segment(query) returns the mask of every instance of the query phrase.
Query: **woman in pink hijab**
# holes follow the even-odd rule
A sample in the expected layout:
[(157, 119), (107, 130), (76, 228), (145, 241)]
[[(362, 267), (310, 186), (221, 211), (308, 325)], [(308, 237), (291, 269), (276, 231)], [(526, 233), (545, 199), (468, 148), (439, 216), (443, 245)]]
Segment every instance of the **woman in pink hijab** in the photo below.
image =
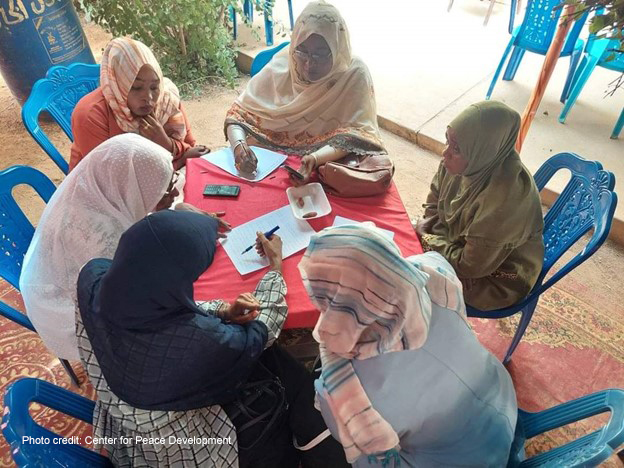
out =
[(171, 154), (174, 169), (178, 169), (185, 165), (186, 159), (199, 156), (210, 151), (204, 146), (195, 146), (196, 141), (191, 132), (190, 126), (181, 104), (178, 90), (174, 83), (164, 76), (158, 63), (150, 49), (141, 42), (128, 38), (115, 38), (108, 44), (103, 54), (100, 75), (100, 87), (83, 97), (76, 106), (72, 115), (72, 131), (74, 138), (69, 165), (70, 171), (94, 148), (113, 136), (125, 133), (136, 133), (160, 145)]

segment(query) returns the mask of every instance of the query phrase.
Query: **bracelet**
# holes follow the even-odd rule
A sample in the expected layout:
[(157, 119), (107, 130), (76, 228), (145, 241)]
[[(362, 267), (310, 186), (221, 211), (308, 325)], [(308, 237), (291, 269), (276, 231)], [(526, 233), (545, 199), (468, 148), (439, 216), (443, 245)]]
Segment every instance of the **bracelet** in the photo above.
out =
[(226, 316), (225, 315), (229, 308), (226, 303), (222, 301), (219, 305), (215, 311), (215, 316), (225, 321), (227, 320)]
[(318, 162), (317, 155), (314, 153), (310, 154), (313, 156), (314, 160), (314, 167), (317, 168), (318, 166)]
[(244, 144), (245, 142), (245, 140), (239, 140), (234, 144), (233, 151), (234, 152), (235, 152), (237, 147), (240, 145)]

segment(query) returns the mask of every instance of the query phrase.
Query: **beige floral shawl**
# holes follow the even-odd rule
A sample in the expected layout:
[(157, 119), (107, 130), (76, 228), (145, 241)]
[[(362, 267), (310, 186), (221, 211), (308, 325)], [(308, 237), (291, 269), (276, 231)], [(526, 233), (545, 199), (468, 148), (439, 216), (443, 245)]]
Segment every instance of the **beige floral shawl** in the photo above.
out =
[[(240, 124), (264, 146), (297, 154), (307, 154), (323, 146), (328, 145), (360, 154), (376, 154), (385, 153), (379, 132), (372, 79), (366, 66), (360, 59), (352, 57), (348, 30), (342, 17), (335, 7), (323, 1), (316, 1), (308, 4), (296, 21), (290, 47), (276, 55), (248, 84), (247, 88), (235, 102), (227, 115), (225, 125)], [(332, 53), (333, 63), (331, 71), (324, 77), (314, 82), (306, 82), (298, 72), (294, 56), (295, 48), (313, 34), (321, 35), (326, 41)]]

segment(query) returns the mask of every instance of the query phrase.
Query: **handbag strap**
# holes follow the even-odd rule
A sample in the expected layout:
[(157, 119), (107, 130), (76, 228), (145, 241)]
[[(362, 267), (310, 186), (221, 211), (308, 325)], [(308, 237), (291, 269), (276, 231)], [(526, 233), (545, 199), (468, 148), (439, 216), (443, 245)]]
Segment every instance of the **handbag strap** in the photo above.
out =
[(331, 435), (330, 429), (326, 429), (326, 430), (322, 432), (310, 441), (309, 443), (302, 446), (298, 445), (295, 435), (293, 433), (293, 444), (295, 448), (301, 451), (306, 451), (311, 449), (315, 447), (322, 442)]
[[(270, 370), (259, 361), (257, 363), (265, 378), (244, 384), (241, 389), (238, 396), (234, 402), (235, 408), (229, 415), (231, 422), (235, 420), (242, 414), (249, 420), (236, 429), (239, 434), (268, 419), (262, 431), (253, 443), (247, 446), (243, 446), (239, 444), (239, 449), (249, 450), (258, 444), (274, 425), (288, 407), (288, 403), (286, 401), (285, 390), (279, 378), (270, 371)], [(251, 408), (251, 405), (260, 398), (267, 398), (274, 402), (269, 409), (261, 413)]]
[[(269, 420), (260, 434), (253, 443), (247, 446), (239, 446), (240, 449), (246, 450), (250, 450), (260, 442), (281, 416), (285, 407), (285, 391), (279, 380), (274, 381), (268, 381), (267, 385), (259, 388), (262, 390), (255, 395), (254, 402), (263, 393), (267, 394), (269, 398), (275, 399), (275, 404), (270, 408), (244, 424), (236, 432), (241, 433), (246, 430), (265, 420), (270, 415)], [(246, 416), (251, 411), (255, 412), (245, 404), (239, 401), (240, 409), (245, 411)], [(271, 384), (277, 385), (277, 393), (269, 388)]]

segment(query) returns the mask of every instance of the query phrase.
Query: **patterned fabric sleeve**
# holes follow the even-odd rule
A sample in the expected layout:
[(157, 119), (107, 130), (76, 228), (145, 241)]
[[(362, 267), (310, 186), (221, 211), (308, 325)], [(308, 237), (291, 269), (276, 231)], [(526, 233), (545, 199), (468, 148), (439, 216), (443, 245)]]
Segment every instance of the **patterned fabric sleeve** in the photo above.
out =
[(207, 301), (196, 301), (197, 306), (203, 311), (219, 318), (223, 319), (223, 314), (227, 307), (227, 303), (222, 300), (211, 300)]
[[(215, 405), (187, 411), (170, 411), (144, 410), (133, 407), (117, 397), (110, 389), (102, 373), (83, 324), (79, 306), (75, 306), (76, 333), (81, 360), (90, 382), (94, 386), (98, 396), (93, 413), (94, 445), (95, 450), (104, 450), (115, 466), (128, 467), (173, 466), (180, 468), (194, 468), (198, 466), (216, 466), (226, 468), (238, 468), (237, 434), (234, 426), (221, 406)], [(145, 441), (141, 443), (136, 442), (139, 436)], [(201, 443), (191, 443), (195, 440), (201, 440)], [(170, 437), (177, 439), (172, 444)], [(215, 439), (224, 443), (214, 443)]]
[(268, 329), (268, 338), (266, 348), (270, 347), (279, 336), (287, 316), (288, 308), (285, 299), (287, 288), (281, 273), (274, 271), (269, 271), (260, 281), (255, 290), (254, 295), (261, 305), (260, 311), (257, 319), (265, 324)]

